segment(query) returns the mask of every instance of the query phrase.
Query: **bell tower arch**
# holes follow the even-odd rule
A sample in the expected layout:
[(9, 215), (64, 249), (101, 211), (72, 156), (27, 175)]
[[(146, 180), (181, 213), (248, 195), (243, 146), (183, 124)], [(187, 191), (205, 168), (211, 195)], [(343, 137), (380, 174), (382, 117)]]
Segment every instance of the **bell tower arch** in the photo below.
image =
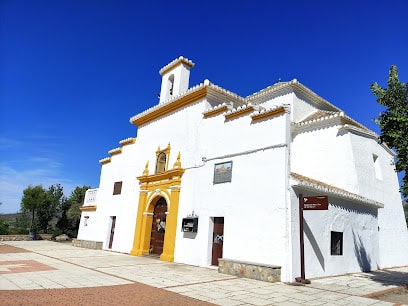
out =
[(194, 63), (190, 60), (181, 56), (170, 63), (161, 69), (159, 73), (162, 77), (162, 79), (159, 104), (163, 103), (168, 100), (188, 90), (189, 84), (190, 68), (194, 67)]

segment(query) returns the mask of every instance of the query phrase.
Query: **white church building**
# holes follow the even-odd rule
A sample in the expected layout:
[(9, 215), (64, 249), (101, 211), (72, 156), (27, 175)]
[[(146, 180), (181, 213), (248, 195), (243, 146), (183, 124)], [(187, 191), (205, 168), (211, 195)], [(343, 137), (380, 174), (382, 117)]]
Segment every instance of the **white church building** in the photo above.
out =
[(97, 242), (103, 249), (127, 253), (137, 256), (158, 256), (157, 260), (170, 261), (205, 267), (220, 265), (220, 272), (242, 275), (256, 274), (248, 277), (272, 281), (263, 269), (273, 268), (278, 271), (277, 280), (290, 282), (301, 275), (302, 260), (306, 277), (310, 278), (408, 265), (408, 234), (399, 192), (399, 184), (393, 165), (394, 153), (385, 144), (379, 144), (377, 135), (296, 80), (279, 82), (246, 97), (242, 97), (207, 80), (197, 86), (189, 87), (190, 70), (195, 65), (190, 59), (179, 57), (161, 69), (162, 82), (159, 103), (129, 119), (137, 128), (137, 137), (127, 138), (119, 142), (120, 146), (109, 151), (109, 157), (100, 160), (101, 171), (99, 188), (87, 191), (76, 244), (84, 246)]

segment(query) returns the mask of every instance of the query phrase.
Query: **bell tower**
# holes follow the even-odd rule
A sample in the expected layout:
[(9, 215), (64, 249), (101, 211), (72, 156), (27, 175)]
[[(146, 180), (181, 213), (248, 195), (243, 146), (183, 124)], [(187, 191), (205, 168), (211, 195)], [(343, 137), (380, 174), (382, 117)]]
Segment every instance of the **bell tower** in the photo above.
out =
[(190, 60), (181, 56), (170, 63), (162, 68), (159, 72), (162, 77), (162, 82), (161, 87), (159, 104), (163, 103), (168, 100), (188, 90), (189, 84), (190, 68), (194, 67), (194, 63)]

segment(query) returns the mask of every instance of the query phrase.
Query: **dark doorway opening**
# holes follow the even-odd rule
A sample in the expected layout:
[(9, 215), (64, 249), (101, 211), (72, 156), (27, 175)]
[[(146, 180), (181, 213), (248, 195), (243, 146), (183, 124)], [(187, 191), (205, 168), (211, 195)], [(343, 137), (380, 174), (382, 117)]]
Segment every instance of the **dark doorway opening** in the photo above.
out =
[(111, 226), (110, 235), (109, 244), (108, 248), (111, 249), (112, 247), (114, 236), (116, 220), (116, 216), (111, 216)]
[(213, 265), (218, 266), (218, 259), (223, 257), (223, 252), (224, 224), (224, 217), (215, 217), (213, 218), (214, 222), (213, 237), (212, 254), (212, 258), (211, 265)]
[(164, 239), (165, 234), (166, 220), (167, 204), (164, 198), (160, 198), (155, 205), (153, 215), (153, 219), (151, 231), (150, 247), (149, 254), (161, 255), (163, 251)]

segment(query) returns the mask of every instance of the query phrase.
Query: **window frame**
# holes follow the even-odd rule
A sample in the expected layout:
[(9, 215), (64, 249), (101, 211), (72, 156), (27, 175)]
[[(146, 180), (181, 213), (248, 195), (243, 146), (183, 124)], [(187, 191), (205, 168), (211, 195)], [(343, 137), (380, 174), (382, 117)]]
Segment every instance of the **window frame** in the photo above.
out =
[(343, 254), (343, 232), (331, 231), (330, 251), (330, 254), (333, 256), (342, 256)]
[[(166, 171), (167, 163), (167, 157), (168, 159), (166, 152), (161, 151), (157, 156), (156, 161), (156, 166), (155, 173), (162, 173)], [(163, 156), (164, 158), (164, 160), (160, 160), (162, 159)]]
[[(155, 163), (156, 161), (155, 168), (155, 174), (158, 174), (166, 172), (169, 168), (170, 150), (171, 150), (170, 143), (169, 143), (166, 148), (162, 149), (160, 149), (160, 145), (158, 148), (156, 152), (156, 158)], [(158, 163), (160, 156), (165, 156), (164, 168), (163, 171), (157, 171), (159, 170), (158, 167), (159, 163)]]
[(116, 181), (118, 182), (114, 182), (113, 193), (113, 195), (120, 195), (121, 193), (122, 188), (123, 184), (123, 181)]

